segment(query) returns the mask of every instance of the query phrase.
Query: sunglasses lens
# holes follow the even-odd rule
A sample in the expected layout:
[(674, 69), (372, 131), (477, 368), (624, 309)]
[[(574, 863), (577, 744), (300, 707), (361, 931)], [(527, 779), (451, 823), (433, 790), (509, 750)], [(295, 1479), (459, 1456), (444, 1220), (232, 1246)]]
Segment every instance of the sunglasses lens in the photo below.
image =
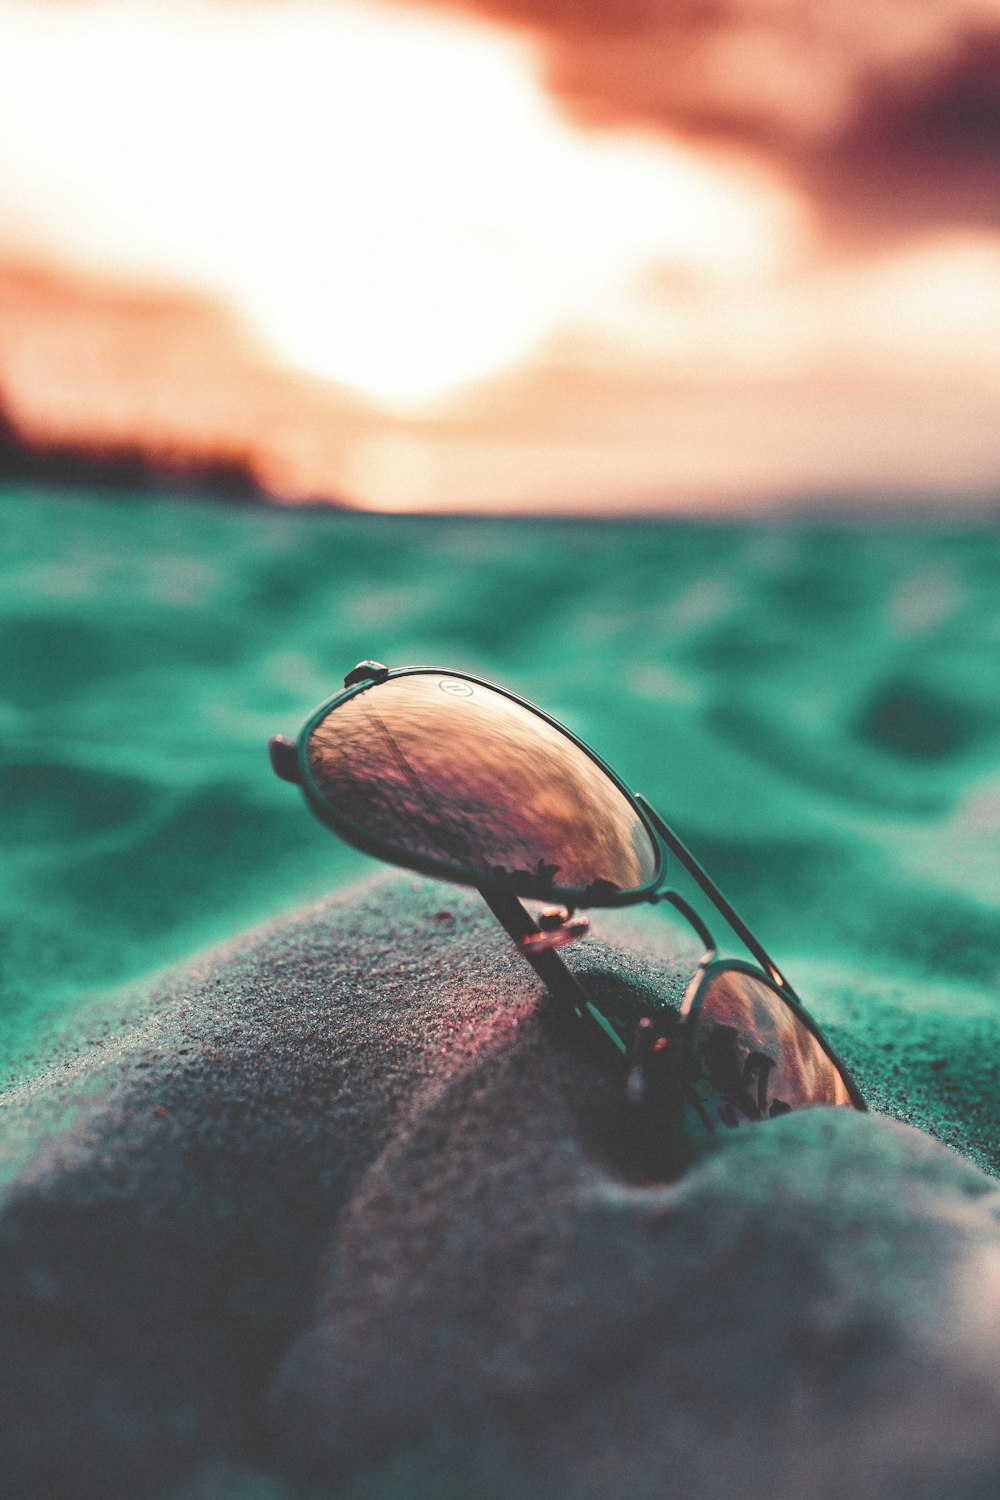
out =
[(848, 1105), (852, 1102), (841, 1073), (814, 1035), (763, 977), (729, 968), (710, 979), (703, 992), (687, 1054), (684, 1082), (688, 1110), (697, 1116), (703, 1130), (735, 1126), (815, 1104)]
[(475, 884), (506, 876), (522, 894), (585, 893), (593, 904), (612, 893), (647, 886), (657, 870), (657, 855), (652, 840), (628, 798), (583, 750), (541, 716), (482, 685), (433, 673), (416, 673), (391, 679), (355, 695), (322, 719), (311, 732), (307, 753), (313, 781), (331, 808), (365, 836), (392, 846), (404, 864), (408, 855), (443, 862)]

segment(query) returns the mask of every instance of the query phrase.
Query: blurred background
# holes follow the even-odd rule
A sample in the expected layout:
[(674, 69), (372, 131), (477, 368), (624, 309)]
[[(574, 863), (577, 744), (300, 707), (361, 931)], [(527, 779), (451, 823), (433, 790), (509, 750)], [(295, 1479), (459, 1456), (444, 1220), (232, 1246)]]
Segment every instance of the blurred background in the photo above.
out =
[(0, 1029), (13, 1069), (103, 993), (370, 868), (319, 828), (266, 768), (266, 735), (296, 728), (358, 658), (438, 662), (498, 679), (566, 719), (671, 819), (818, 1007), (847, 1054), (861, 989), (905, 1029), (917, 1012), (975, 1069), (994, 1053), (1000, 906), (1000, 4), (995, 0), (830, 0), (820, 8), (731, 0), (709, 7), (644, 0), (471, 0), (445, 7), (357, 0), (0, 0)]
[(450, 6), (339, 0), (0, 0), (0, 392), (12, 423), (33, 443), (135, 448), (157, 460), (241, 463), (279, 498), (334, 497), (381, 510), (606, 511), (764, 507), (808, 501), (995, 504), (1000, 458), (1000, 8), (996, 0), (837, 0), (810, 7), (731, 0), (706, 8), (672, 0), (457, 0)]

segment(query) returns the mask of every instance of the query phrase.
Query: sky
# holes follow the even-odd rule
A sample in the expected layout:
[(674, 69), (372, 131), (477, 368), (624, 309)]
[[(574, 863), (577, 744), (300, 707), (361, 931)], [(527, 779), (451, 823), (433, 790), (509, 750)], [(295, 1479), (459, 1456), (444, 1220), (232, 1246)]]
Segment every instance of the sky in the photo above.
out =
[(1000, 473), (1000, 0), (795, 0), (458, 0), (448, 7), (407, 0), (0, 0), (0, 400), (36, 441), (137, 442), (158, 454), (245, 458), (279, 499), (325, 496), (388, 510), (653, 511), (757, 510), (803, 503), (995, 503)]

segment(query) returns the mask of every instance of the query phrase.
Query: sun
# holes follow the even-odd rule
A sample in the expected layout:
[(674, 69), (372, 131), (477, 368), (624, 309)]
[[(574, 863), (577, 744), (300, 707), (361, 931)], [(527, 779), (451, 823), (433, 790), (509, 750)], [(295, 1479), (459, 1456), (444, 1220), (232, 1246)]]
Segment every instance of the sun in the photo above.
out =
[(0, 94), (0, 242), (93, 270), (209, 290), (235, 305), (284, 361), (347, 386), (384, 408), (420, 409), (461, 385), (520, 361), (561, 328), (600, 314), (602, 299), (651, 265), (678, 264), (710, 278), (742, 277), (777, 253), (787, 228), (785, 208), (746, 172), (650, 137), (577, 131), (559, 115), (540, 82), (540, 57), (528, 40), (438, 13), (375, 3), (248, 5), (87, 0), (55, 12), (18, 0), (0, 0), (6, 83)]

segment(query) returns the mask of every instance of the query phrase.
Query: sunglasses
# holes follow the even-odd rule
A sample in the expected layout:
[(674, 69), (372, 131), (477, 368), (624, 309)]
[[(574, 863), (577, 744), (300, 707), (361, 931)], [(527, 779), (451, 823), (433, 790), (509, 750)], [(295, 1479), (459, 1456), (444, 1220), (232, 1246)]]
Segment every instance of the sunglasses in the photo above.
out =
[[(779, 969), (673, 830), (582, 741), (533, 704), (476, 677), (431, 667), (390, 669), (366, 660), (347, 673), (343, 692), (321, 705), (304, 724), (296, 743), (277, 735), (268, 742), (272, 767), (280, 778), (298, 784), (317, 819), (358, 850), (427, 875), (475, 887), (564, 1011), (577, 1017), (623, 1066), (626, 1099), (651, 1149), (654, 1175), (671, 1175), (724, 1131), (816, 1104), (867, 1108), (857, 1086)], [(580, 908), (629, 906), (667, 902), (691, 926), (705, 950), (676, 1013), (665, 1009), (626, 1024), (597, 1005), (558, 951), (589, 930)], [(688, 900), (666, 883), (671, 856), (754, 961), (720, 958), (711, 931)], [(522, 901), (547, 903), (536, 919)]]

